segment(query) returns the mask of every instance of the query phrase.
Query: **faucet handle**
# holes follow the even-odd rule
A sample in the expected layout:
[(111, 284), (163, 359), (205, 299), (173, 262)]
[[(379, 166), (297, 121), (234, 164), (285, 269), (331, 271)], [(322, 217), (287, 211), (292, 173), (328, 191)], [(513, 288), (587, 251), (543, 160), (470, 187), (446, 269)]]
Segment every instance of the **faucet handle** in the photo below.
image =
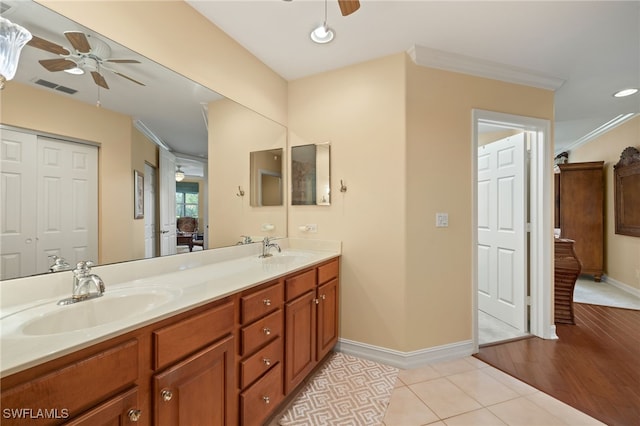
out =
[(73, 271), (76, 275), (81, 276), (89, 274), (91, 271), (91, 267), (94, 266), (94, 262), (90, 261), (81, 261), (77, 263), (76, 267)]

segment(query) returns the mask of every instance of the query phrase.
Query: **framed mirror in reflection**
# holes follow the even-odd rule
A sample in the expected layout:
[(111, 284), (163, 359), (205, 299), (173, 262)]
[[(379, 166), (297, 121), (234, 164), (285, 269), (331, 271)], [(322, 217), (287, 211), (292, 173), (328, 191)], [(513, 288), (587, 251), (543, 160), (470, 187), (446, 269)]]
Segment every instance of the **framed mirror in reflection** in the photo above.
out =
[(255, 207), (270, 206), (283, 206), (282, 154), (284, 149), (272, 149), (274, 150), (255, 151), (250, 153), (250, 175), (251, 182), (250, 192), (251, 206)]
[[(175, 167), (180, 164), (186, 175), (185, 181), (198, 183), (200, 206), (198, 211), (199, 231), (205, 233), (206, 249), (235, 244), (240, 235), (247, 233), (248, 216), (226, 211), (237, 199), (235, 192), (217, 185), (231, 182), (234, 187), (243, 181), (230, 174), (241, 170), (246, 174), (246, 154), (262, 146), (273, 147), (275, 138), (284, 148), (286, 141), (286, 129), (279, 124), (202, 86), (95, 32), (32, 1), (9, 1), (3, 15), (27, 29), (46, 43), (24, 46), (16, 75), (0, 93), (2, 108), (0, 123), (7, 128), (90, 146), (97, 147), (98, 191), (91, 191), (98, 196), (96, 253), (76, 260), (91, 260), (100, 265), (140, 259), (153, 255), (176, 253), (176, 222)], [(105, 61), (101, 74), (104, 79), (93, 79), (89, 68), (82, 74), (72, 74), (45, 66), (39, 61), (62, 59), (51, 46), (56, 45), (68, 51), (74, 46), (64, 31), (81, 32), (91, 46), (99, 46)], [(42, 255), (35, 271), (15, 274), (12, 278), (47, 272), (51, 262), (45, 254), (55, 253), (74, 265), (76, 255), (63, 253), (56, 247), (46, 247), (36, 235), (24, 237)], [(131, 178), (135, 169), (145, 174), (144, 220), (134, 220), (134, 184)], [(286, 236), (286, 211), (274, 210), (268, 220), (278, 226), (279, 235)], [(160, 151), (174, 156), (174, 165), (163, 171), (160, 163)], [(160, 239), (169, 234), (174, 249), (161, 250)], [(254, 141), (253, 147), (237, 143), (242, 138)], [(265, 133), (270, 139), (263, 145), (255, 145)], [(249, 121), (257, 133), (246, 134)], [(3, 165), (0, 171), (5, 179), (9, 169)], [(234, 237), (220, 237), (221, 228)], [(159, 198), (155, 201), (146, 198), (154, 194)], [(216, 130), (207, 125), (215, 120)], [(215, 155), (223, 164), (210, 160)], [(1, 209), (9, 208), (8, 203), (2, 203)], [(161, 201), (166, 189), (169, 197)], [(65, 186), (62, 191), (74, 189)]]
[(291, 199), (292, 205), (330, 205), (331, 200), (330, 187), (330, 144), (327, 143), (296, 146), (291, 148)]

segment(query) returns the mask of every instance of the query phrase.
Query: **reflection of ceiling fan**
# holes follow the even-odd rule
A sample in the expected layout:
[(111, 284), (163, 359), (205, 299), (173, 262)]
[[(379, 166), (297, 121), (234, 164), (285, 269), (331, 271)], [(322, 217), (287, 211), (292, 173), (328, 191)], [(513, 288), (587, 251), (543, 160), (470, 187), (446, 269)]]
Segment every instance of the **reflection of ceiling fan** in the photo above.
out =
[(112, 50), (104, 41), (78, 31), (66, 31), (64, 34), (72, 46), (71, 50), (57, 44), (35, 36), (26, 44), (61, 56), (61, 58), (40, 60), (39, 63), (50, 72), (66, 71), (75, 74), (82, 74), (86, 71), (90, 72), (95, 83), (102, 88), (110, 89), (100, 70), (107, 70), (140, 85), (145, 85), (109, 67), (106, 63), (140, 63), (139, 61), (130, 59), (109, 59)]
[(359, 9), (360, 5), (359, 0), (338, 0), (339, 5), (343, 16), (346, 16), (354, 12)]

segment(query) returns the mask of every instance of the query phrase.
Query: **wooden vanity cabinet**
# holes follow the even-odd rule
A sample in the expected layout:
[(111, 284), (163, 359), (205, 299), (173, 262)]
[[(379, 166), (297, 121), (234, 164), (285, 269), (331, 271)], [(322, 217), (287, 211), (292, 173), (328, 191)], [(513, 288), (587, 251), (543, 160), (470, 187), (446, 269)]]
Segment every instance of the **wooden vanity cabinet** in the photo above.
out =
[(240, 338), (238, 372), (239, 380), (238, 385), (240, 420), (243, 426), (261, 425), (265, 420), (277, 407), (284, 398), (282, 376), (284, 319), (283, 309), (284, 293), (284, 284), (281, 279), (261, 286), (256, 289), (245, 292), (240, 296), (240, 313), (239, 334)]
[(285, 307), (285, 394), (289, 393), (296, 388), (331, 350), (337, 342), (338, 336), (338, 301), (339, 259), (334, 259), (315, 268), (285, 280), (287, 300)]

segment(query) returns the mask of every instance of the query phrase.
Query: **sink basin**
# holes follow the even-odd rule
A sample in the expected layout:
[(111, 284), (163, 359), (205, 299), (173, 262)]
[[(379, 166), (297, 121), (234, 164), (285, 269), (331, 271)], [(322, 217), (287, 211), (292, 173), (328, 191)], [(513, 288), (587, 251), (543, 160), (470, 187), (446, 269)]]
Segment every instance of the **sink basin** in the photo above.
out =
[(56, 334), (91, 328), (131, 317), (151, 310), (170, 302), (176, 298), (178, 292), (167, 289), (137, 289), (133, 288), (117, 290), (110, 294), (108, 288), (104, 296), (98, 298), (80, 302), (70, 305), (53, 307), (49, 306), (36, 308), (38, 312), (31, 313), (34, 318), (24, 322), (21, 328), (22, 334), (34, 336)]

